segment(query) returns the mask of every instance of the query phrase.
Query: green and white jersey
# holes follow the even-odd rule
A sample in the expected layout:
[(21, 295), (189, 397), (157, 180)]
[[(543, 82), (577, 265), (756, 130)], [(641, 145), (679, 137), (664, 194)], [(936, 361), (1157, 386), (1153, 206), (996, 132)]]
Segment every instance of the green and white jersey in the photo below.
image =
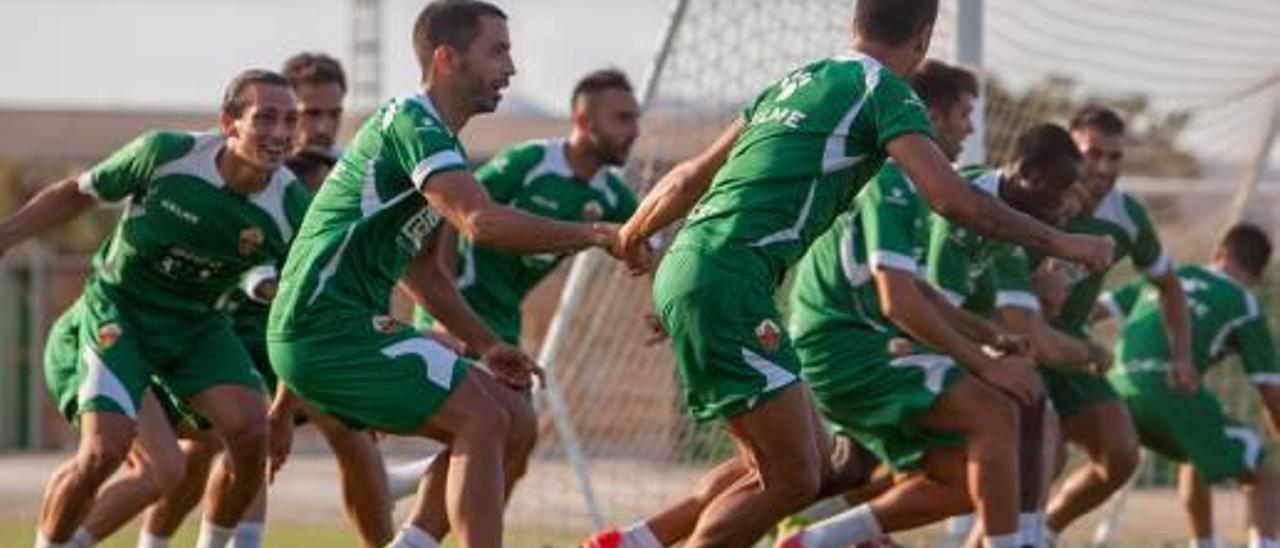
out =
[(393, 289), (427, 237), (442, 219), (429, 205), (420, 191), (434, 175), (469, 168), (461, 144), (442, 120), (427, 95), (419, 94), (390, 100), (366, 121), (311, 203), (280, 280), (279, 291), (271, 309), (268, 335), (307, 331), (341, 330), (357, 317), (369, 322), (371, 317), (387, 313)]
[[(1280, 384), (1280, 365), (1277, 361), (1266, 317), (1255, 296), (1244, 286), (1215, 269), (1198, 265), (1185, 265), (1177, 268), (1176, 273), (1186, 294), (1191, 327), (1193, 363), (1201, 374), (1230, 352), (1237, 353), (1254, 383)], [(1100, 300), (1122, 324), (1116, 351), (1117, 362), (1125, 372), (1152, 370), (1164, 371), (1169, 358), (1169, 344), (1163, 320), (1157, 288), (1141, 278), (1137, 278), (1104, 295)]]
[(886, 158), (885, 145), (895, 138), (910, 133), (932, 135), (932, 129), (923, 104), (905, 82), (868, 56), (825, 58), (800, 68), (771, 85), (742, 113), (743, 130), (703, 199), (694, 207), (673, 246), (717, 250), (730, 246), (736, 251), (747, 247), (763, 258), (772, 276), (779, 284), (786, 270), (803, 255), (810, 243), (829, 227), (836, 215), (850, 207), (853, 197), (880, 168)]
[(919, 276), (928, 234), (926, 222), (929, 210), (912, 183), (894, 162), (889, 161), (857, 197), (853, 208), (837, 217), (831, 228), (817, 239), (796, 266), (790, 297), (790, 320), (792, 336), (799, 342), (808, 334), (823, 329), (846, 329), (851, 327), (891, 334), (900, 332), (882, 313), (873, 273), (885, 269), (894, 269)]
[[(1030, 290), (1029, 261), (1024, 249), (1011, 243), (987, 238), (934, 213), (929, 218), (929, 241), (926, 254), (926, 279), (933, 285), (953, 304), (982, 315), (989, 315), (999, 308), (1010, 306), (1039, 312), (1039, 302)], [(998, 171), (982, 168), (965, 168), (960, 174), (983, 191), (999, 199), (1001, 177)]]
[[(1170, 271), (1171, 262), (1162, 247), (1158, 234), (1152, 224), (1145, 208), (1135, 197), (1114, 188), (1096, 207), (1092, 214), (1075, 217), (1068, 222), (1065, 228), (1068, 232), (1097, 235), (1110, 239), (1113, 244), (1117, 262), (1128, 257), (1136, 268), (1151, 278), (1163, 276)], [(1083, 336), (1094, 303), (1102, 292), (1107, 271), (1091, 272), (1083, 265), (1068, 263), (1067, 273), (1071, 286), (1068, 296), (1053, 324), (1066, 332)]]
[(250, 287), (265, 276), (272, 276), (307, 207), (306, 191), (288, 170), (280, 167), (263, 190), (247, 197), (230, 190), (217, 169), (217, 159), (225, 144), (224, 136), (214, 133), (149, 132), (127, 145), (78, 178), (80, 191), (106, 202), (128, 201), (120, 220), (94, 256), (94, 270), (86, 286), (152, 309), (181, 314), (203, 315), (214, 311), (218, 299), (237, 286)]
[[(589, 181), (575, 175), (566, 159), (566, 139), (546, 139), (526, 142), (504, 150), (477, 171), (476, 176), (494, 201), (537, 215), (570, 222), (592, 221), (625, 222), (636, 209), (638, 201), (613, 168), (600, 168)], [(456, 282), (464, 297), (475, 311), (506, 340), (519, 337), (520, 305), (525, 296), (569, 254), (518, 255), (503, 251), (474, 246), (471, 242), (459, 240)]]

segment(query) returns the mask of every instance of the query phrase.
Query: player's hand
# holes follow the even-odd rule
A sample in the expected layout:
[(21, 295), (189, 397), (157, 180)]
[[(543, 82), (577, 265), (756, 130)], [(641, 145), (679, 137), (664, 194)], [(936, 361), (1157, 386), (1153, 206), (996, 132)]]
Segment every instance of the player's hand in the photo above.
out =
[(1029, 356), (1031, 351), (1031, 346), (1030, 339), (1026, 336), (1009, 331), (997, 330), (989, 345), (996, 351), (998, 355), (1008, 355)]
[(1198, 383), (1198, 374), (1192, 363), (1188, 360), (1181, 360), (1175, 359), (1170, 361), (1167, 374), (1167, 379), (1169, 386), (1175, 390), (1185, 393), (1192, 393), (1197, 389)]
[(1089, 361), (1085, 365), (1087, 371), (1096, 375), (1103, 375), (1107, 373), (1112, 365), (1113, 361), (1113, 355), (1107, 348), (1091, 341), (1085, 341), (1089, 351)]
[(652, 271), (655, 260), (655, 255), (646, 238), (640, 237), (628, 230), (626, 224), (617, 233), (618, 252), (615, 256), (625, 262), (632, 274), (638, 276)]
[(481, 357), (482, 361), (493, 375), (501, 382), (516, 389), (524, 389), (529, 387), (536, 381), (540, 385), (544, 379), (543, 369), (524, 353), (513, 346), (503, 343), (498, 343), (487, 349)]
[(268, 483), (273, 482), (276, 474), (282, 469), (290, 454), (293, 439), (294, 419), (294, 414), (292, 410), (282, 410), (278, 407), (273, 407), (268, 414), (269, 433), (268, 460)]
[(1070, 278), (1062, 269), (1053, 267), (1058, 261), (1046, 261), (1046, 265), (1035, 270), (1032, 274), (1030, 279), (1032, 291), (1037, 297), (1045, 315), (1051, 317), (1057, 316), (1069, 296), (1071, 287)]
[(1034, 365), (1030, 358), (1022, 355), (1007, 355), (991, 359), (982, 366), (976, 369), (975, 373), (984, 381), (1005, 393), (1023, 405), (1032, 405), (1041, 398), (1042, 390), (1039, 378), (1033, 369)]
[(653, 346), (666, 340), (669, 337), (656, 313), (651, 311), (644, 314), (644, 319), (648, 332), (648, 336), (644, 342), (645, 346)]
[(1092, 235), (1059, 233), (1054, 255), (1083, 264), (1092, 271), (1096, 272), (1104, 270), (1114, 262), (1114, 246), (1109, 239)]

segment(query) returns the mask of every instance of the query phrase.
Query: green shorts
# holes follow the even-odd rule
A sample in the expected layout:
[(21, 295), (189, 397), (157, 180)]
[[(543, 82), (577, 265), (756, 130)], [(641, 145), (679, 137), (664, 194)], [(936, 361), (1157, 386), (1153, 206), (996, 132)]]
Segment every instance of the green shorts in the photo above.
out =
[(251, 359), (223, 316), (215, 314), (197, 320), (167, 318), (165, 313), (122, 303), (97, 291), (87, 290), (55, 323), (48, 336), (44, 365), (48, 387), (63, 416), (74, 422), (80, 414), (91, 411), (121, 413), (135, 419), (145, 391), (155, 382), (177, 399), (186, 400), (214, 386), (238, 385), (262, 392), (264, 388), (261, 379), (253, 370)]
[(459, 384), (470, 367), (468, 362), (433, 340), (425, 337), (408, 325), (392, 321), (388, 316), (365, 316), (361, 320), (355, 317), (344, 330), (312, 330), (284, 334), (271, 332), (268, 336), (268, 349), (272, 366), (281, 381), (319, 412), (336, 417), (352, 428), (370, 428), (393, 433), (407, 433), (415, 430), (431, 417)]
[(654, 308), (671, 340), (688, 412), (697, 420), (728, 419), (747, 412), (778, 394), (783, 389), (799, 381), (799, 360), (786, 333), (774, 300), (775, 282), (765, 273), (762, 261), (752, 259), (749, 250), (728, 259), (700, 249), (683, 248), (670, 251), (661, 262), (653, 283)]
[(805, 333), (795, 333), (795, 344), (802, 363), (802, 376), (813, 392), (818, 408), (826, 419), (897, 471), (918, 468), (925, 453), (935, 447), (953, 447), (962, 443), (962, 439), (954, 435), (925, 429), (918, 421), (918, 417), (934, 405), (938, 398), (967, 373), (949, 357), (931, 352), (926, 348), (913, 344), (911, 354), (895, 355), (888, 348), (894, 337), (883, 333), (840, 326), (840, 328), (818, 329)]
[(1238, 477), (1257, 468), (1263, 456), (1263, 441), (1252, 428), (1228, 418), (1218, 399), (1202, 386), (1190, 394), (1179, 393), (1168, 386), (1164, 371), (1124, 372), (1117, 371), (1108, 376), (1132, 416), (1142, 445), (1172, 460), (1191, 464), (1203, 479), (1211, 483)]
[(1065, 419), (1096, 404), (1108, 402), (1119, 402), (1119, 397), (1105, 377), (1084, 372), (1050, 367), (1041, 367), (1037, 369), (1045, 383), (1046, 391), (1058, 415)]

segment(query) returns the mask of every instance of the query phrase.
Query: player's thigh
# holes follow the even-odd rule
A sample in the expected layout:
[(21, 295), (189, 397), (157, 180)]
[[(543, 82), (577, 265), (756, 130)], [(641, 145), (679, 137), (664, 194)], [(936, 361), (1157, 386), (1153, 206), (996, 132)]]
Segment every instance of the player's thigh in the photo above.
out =
[(729, 431), (747, 453), (743, 456), (753, 464), (768, 488), (771, 482), (782, 481), (789, 489), (796, 489), (808, 496), (814, 496), (820, 488), (821, 473), (826, 455), (819, 455), (816, 447), (810, 417), (812, 405), (805, 387), (796, 383), (780, 390), (777, 396), (747, 412), (729, 419), (728, 424)]
[(1065, 420), (1079, 413), (1086, 412), (1096, 405), (1111, 403), (1118, 403), (1120, 398), (1106, 377), (1083, 372), (1050, 367), (1040, 368), (1040, 373), (1045, 386), (1046, 393), (1060, 416)]
[(175, 433), (155, 394), (148, 392), (144, 397), (138, 419), (137, 435), (135, 439), (135, 448), (141, 465), (149, 469), (161, 486), (171, 486), (181, 479), (184, 472), (186, 458), (180, 447)]
[(309, 409), (306, 414), (310, 422), (319, 430), (334, 453), (344, 475), (362, 476), (376, 479), (385, 476), (385, 464), (372, 434), (368, 431), (351, 428), (336, 418), (321, 414)]
[(1138, 434), (1129, 410), (1123, 402), (1117, 399), (1096, 402), (1069, 415), (1064, 415), (1061, 420), (1063, 436), (1069, 441), (1080, 446), (1095, 461), (1109, 457), (1114, 458), (1136, 456), (1138, 447)]
[(338, 419), (348, 426), (357, 429), (368, 427), (391, 433), (418, 433), (421, 426), (435, 414), (468, 375), (469, 364), (446, 347), (402, 324), (372, 326), (370, 321), (353, 323), (349, 332), (314, 334), (269, 342), (270, 357), (281, 381), (301, 397), (312, 410)]
[(799, 361), (774, 302), (774, 283), (767, 275), (736, 270), (700, 251), (678, 250), (668, 254), (661, 264), (654, 283), (654, 305), (672, 344), (687, 410), (698, 420), (729, 419), (762, 405), (799, 380)]

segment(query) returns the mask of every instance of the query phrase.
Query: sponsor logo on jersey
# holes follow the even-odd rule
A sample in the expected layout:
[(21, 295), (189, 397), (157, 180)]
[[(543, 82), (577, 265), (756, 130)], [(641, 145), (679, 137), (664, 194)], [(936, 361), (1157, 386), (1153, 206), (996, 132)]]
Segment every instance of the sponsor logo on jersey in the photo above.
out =
[(161, 208), (167, 211), (182, 220), (190, 224), (199, 224), (200, 220), (199, 216), (183, 208), (173, 201), (166, 199), (161, 199), (160, 204)]
[(781, 338), (781, 333), (777, 324), (770, 319), (766, 318), (760, 322), (755, 329), (755, 335), (762, 348), (769, 352), (773, 352), (777, 350), (780, 344)]
[(240, 231), (238, 238), (238, 251), (241, 256), (249, 256), (258, 250), (263, 243), (265, 239), (263, 232), (258, 227), (249, 227)]
[(107, 323), (99, 327), (97, 335), (97, 342), (100, 350), (105, 350), (113, 346), (117, 341), (122, 333), (122, 329), (115, 323)]
[(603, 208), (600, 203), (594, 200), (588, 200), (583, 207), (582, 212), (582, 219), (589, 221), (597, 221), (602, 218), (604, 213)]
[(392, 317), (388, 315), (379, 315), (372, 317), (371, 321), (374, 331), (385, 334), (391, 333), (397, 329), (397, 321)]
[(400, 234), (406, 241), (408, 248), (412, 251), (420, 250), (425, 239), (439, 223), (442, 218), (432, 208), (424, 207), (401, 226)]
[(560, 206), (558, 202), (549, 198), (535, 194), (529, 197), (532, 203), (545, 208), (553, 210), (558, 210)]

